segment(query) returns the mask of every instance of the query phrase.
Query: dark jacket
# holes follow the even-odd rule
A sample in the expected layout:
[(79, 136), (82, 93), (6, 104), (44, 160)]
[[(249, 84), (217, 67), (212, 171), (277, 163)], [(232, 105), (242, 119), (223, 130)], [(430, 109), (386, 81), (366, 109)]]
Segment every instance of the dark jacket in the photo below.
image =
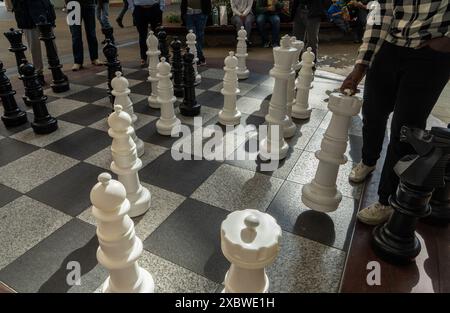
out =
[[(201, 1), (202, 5), (202, 13), (210, 16), (212, 8), (211, 1), (212, 0), (203, 0)], [(183, 17), (187, 12), (188, 5), (188, 1), (186, 0), (182, 0), (181, 3), (181, 13)]]
[[(85, 6), (91, 6), (97, 4), (97, 0), (73, 0), (74, 1), (79, 2), (82, 7)], [(65, 0), (65, 2), (66, 4), (71, 1), (73, 1), (71, 0)]]
[(324, 4), (325, 0), (294, 0), (293, 4), (291, 8), (291, 15), (294, 19), (296, 13), (299, 6), (299, 5), (304, 6), (306, 6), (308, 10), (308, 17), (323, 17), (327, 16), (327, 15)]
[(13, 8), (18, 29), (30, 29), (35, 28), (37, 23), (39, 23), (39, 18), (42, 14), (46, 18), (49, 23), (55, 25), (56, 16), (53, 4), (48, 0), (12, 0)]

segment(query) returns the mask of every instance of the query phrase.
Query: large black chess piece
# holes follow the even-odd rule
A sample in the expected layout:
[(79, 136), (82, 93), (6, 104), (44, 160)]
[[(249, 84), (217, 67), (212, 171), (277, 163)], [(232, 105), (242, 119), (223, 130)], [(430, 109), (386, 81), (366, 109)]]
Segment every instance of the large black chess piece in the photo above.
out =
[(44, 42), (46, 49), (49, 68), (51, 71), (53, 79), (51, 86), (52, 90), (56, 93), (64, 92), (69, 90), (70, 88), (69, 82), (67, 77), (62, 71), (62, 66), (59, 59), (55, 42), (55, 36), (53, 32), (53, 25), (50, 23), (48, 23), (45, 17), (41, 15), (39, 19), (37, 26), (40, 32), (40, 40)]
[(107, 28), (102, 28), (101, 30), (103, 34), (105, 37), (104, 43), (106, 44), (106, 40), (110, 40), (112, 44), (115, 44), (115, 39), (113, 33), (114, 33), (114, 29), (111, 27)]
[(430, 201), (434, 188), (443, 187), (446, 168), (450, 159), (450, 129), (434, 127), (429, 131), (425, 131), (418, 129), (411, 129), (407, 127), (401, 127), (401, 141), (410, 143), (418, 154), (404, 156), (393, 169), (400, 178), (400, 182), (395, 195), (391, 196), (389, 200), (394, 212), (388, 221), (374, 229), (372, 245), (376, 254), (390, 263), (399, 264), (406, 264), (414, 260), (421, 250), (421, 245), (415, 234), (415, 230), (418, 219), (428, 216), (431, 212)]
[(200, 114), (201, 106), (196, 100), (195, 87), (195, 71), (193, 65), (194, 55), (189, 51), (188, 47), (183, 57), (184, 67), (184, 99), (180, 106), (180, 113), (185, 116), (196, 116)]
[(183, 63), (181, 49), (182, 45), (180, 40), (178, 40), (178, 37), (174, 37), (174, 39), (171, 43), (172, 53), (173, 51), (172, 66), (173, 81), (174, 91), (174, 95), (178, 98), (184, 98), (183, 70)]
[(27, 116), (25, 112), (19, 108), (17, 104), (14, 95), (17, 93), (13, 90), (9, 79), (6, 75), (6, 71), (3, 67), (3, 64), (0, 60), (0, 98), (2, 102), (4, 110), (4, 114), (1, 118), (3, 122), (6, 127), (12, 127), (16, 126), (21, 125), (27, 122)]
[(115, 98), (112, 94), (112, 89), (111, 82), (114, 77), (116, 77), (116, 72), (122, 72), (122, 67), (120, 62), (118, 59), (118, 50), (116, 46), (114, 45), (110, 39), (106, 39), (106, 43), (103, 49), (103, 52), (107, 61), (106, 66), (107, 64), (108, 72), (108, 90), (107, 92), (109, 96), (112, 107), (114, 104), (114, 98)]
[(35, 133), (40, 134), (47, 134), (57, 130), (58, 127), (57, 120), (49, 114), (46, 106), (47, 96), (44, 95), (42, 86), (39, 82), (37, 74), (33, 65), (24, 60), (23, 64), (19, 67), (20, 78), (25, 86), (25, 101), (32, 106), (34, 115), (34, 120), (31, 125)]
[(170, 55), (169, 48), (167, 42), (167, 34), (164, 28), (165, 27), (160, 26), (162, 27), (158, 27), (158, 31), (157, 35), (159, 43), (158, 44), (158, 49), (159, 49), (161, 53), (160, 55), (160, 59), (163, 57), (167, 60), (165, 61), (170, 63)]
[(26, 59), (25, 52), (28, 48), (23, 44), (22, 37), (23, 32), (19, 30), (15, 30), (15, 29), (11, 27), (9, 31), (4, 33), (5, 37), (7, 38), (11, 45), (9, 49), (7, 49), (15, 54), (17, 68), (19, 69), (21, 64), (22, 64), (22, 60)]

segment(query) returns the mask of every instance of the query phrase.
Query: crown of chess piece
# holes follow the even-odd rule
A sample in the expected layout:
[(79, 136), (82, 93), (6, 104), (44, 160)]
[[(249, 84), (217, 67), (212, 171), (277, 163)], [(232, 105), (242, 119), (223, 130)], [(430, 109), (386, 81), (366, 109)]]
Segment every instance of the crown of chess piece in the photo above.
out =
[(122, 67), (120, 62), (118, 59), (118, 50), (116, 46), (114, 45), (110, 39), (106, 39), (106, 43), (103, 48), (103, 52), (107, 62), (106, 61), (108, 76), (108, 88), (107, 92), (109, 96), (111, 104), (114, 105), (114, 97), (112, 94), (112, 89), (111, 82), (114, 77), (116, 72), (122, 72)]
[(418, 219), (423, 218), (431, 214), (430, 201), (434, 188), (445, 188), (445, 176), (450, 160), (450, 128), (433, 127), (429, 132), (404, 126), (401, 128), (400, 141), (409, 143), (417, 153), (403, 157), (393, 168), (400, 181), (396, 193), (389, 198), (390, 205), (394, 208), (394, 212), (386, 223), (378, 226), (374, 229), (372, 244), (375, 253), (383, 259), (391, 263), (400, 265), (411, 263), (420, 252), (421, 248), (420, 242), (415, 233), (416, 226)]
[(131, 128), (133, 128), (133, 132), (131, 136), (136, 145), (137, 152), (138, 158), (145, 154), (144, 145), (142, 140), (138, 138), (134, 131), (134, 125), (137, 120), (136, 114), (134, 113), (133, 104), (129, 96), (131, 92), (129, 88), (129, 83), (127, 79), (123, 77), (121, 72), (116, 72), (116, 77), (112, 79), (111, 83), (112, 89), (112, 94), (115, 98), (114, 105), (118, 105), (122, 106), (123, 110), (129, 114), (132, 120)]
[(164, 28), (165, 27), (160, 26), (159, 28), (158, 26), (158, 31), (157, 35), (159, 43), (158, 45), (158, 49), (159, 49), (161, 53), (160, 58), (164, 57), (166, 61), (166, 62), (170, 62), (170, 54), (168, 45), (167, 40), (167, 34)]
[(174, 37), (170, 45), (172, 49), (173, 56), (172, 59), (172, 71), (173, 77), (174, 93), (175, 97), (179, 98), (183, 98), (184, 96), (183, 70), (183, 63), (181, 50), (182, 46), (181, 42), (178, 37)]
[(104, 43), (106, 43), (106, 40), (110, 40), (112, 44), (115, 44), (114, 31), (115, 30), (111, 27), (107, 27), (109, 28), (102, 28), (101, 30), (103, 34), (105, 37)]
[(296, 96), (296, 100), (292, 107), (292, 117), (299, 119), (309, 119), (311, 114), (312, 110), (309, 106), (309, 92), (311, 88), (311, 84), (314, 76), (313, 71), (315, 55), (312, 51), (311, 47), (308, 47), (306, 51), (302, 55), (302, 60), (301, 67), (298, 78), (296, 82), (296, 87), (297, 91)]
[(102, 285), (101, 290), (104, 293), (150, 293), (154, 292), (154, 282), (151, 274), (147, 271), (139, 266), (138, 262), (143, 250), (143, 246), (142, 242), (136, 235), (133, 222), (130, 218), (128, 214), (130, 210), (130, 203), (126, 197), (126, 190), (121, 183), (113, 179), (109, 173), (101, 173), (98, 178), (98, 183), (91, 189), (90, 196), (92, 207), (92, 213), (97, 222), (97, 235), (99, 243), (99, 247), (97, 251), (97, 260), (109, 271), (109, 276)]
[(295, 49), (295, 53), (292, 54), (292, 61), (291, 70), (287, 84), (287, 103), (285, 123), (283, 126), (283, 130), (284, 138), (290, 138), (294, 136), (296, 132), (297, 128), (296, 124), (292, 121), (292, 107), (295, 102), (295, 66), (298, 60), (298, 48), (294, 44), (296, 40), (296, 37), (291, 37), (289, 41), (291, 48)]
[(9, 79), (6, 74), (6, 70), (3, 68), (4, 66), (2, 61), (0, 61), (0, 98), (4, 109), (3, 115), (1, 118), (6, 128), (13, 127), (21, 125), (27, 122), (27, 117), (26, 113), (18, 107), (15, 97), (16, 91), (13, 90)]
[(238, 79), (247, 79), (249, 76), (249, 71), (247, 68), (246, 64), (246, 60), (248, 56), (247, 49), (247, 45), (246, 41), (247, 39), (247, 33), (244, 27), (242, 25), (241, 27), (237, 34), (237, 38), (238, 44), (237, 42), (236, 56), (238, 60), (237, 73)]
[(224, 282), (225, 287), (224, 293), (266, 293), (269, 289), (269, 280), (264, 268), (273, 263), (279, 252), (282, 233), (281, 229), (274, 218), (268, 214), (255, 210), (247, 209), (230, 213), (222, 223), (221, 228), (221, 247), (224, 255), (231, 264), (230, 268), (226, 274)]
[(238, 79), (237, 72), (238, 60), (235, 55), (234, 52), (230, 51), (228, 56), (224, 59), (224, 68), (225, 74), (223, 80), (223, 87), (221, 92), (224, 96), (224, 105), (223, 109), (219, 113), (219, 122), (224, 125), (235, 125), (240, 124), (241, 114), (236, 107), (236, 99), (237, 95), (240, 91), (238, 88)]
[(47, 98), (44, 94), (43, 89), (38, 79), (38, 76), (33, 65), (24, 60), (19, 69), (20, 78), (24, 84), (25, 94), (24, 100), (27, 105), (32, 106), (34, 116), (34, 120), (31, 124), (33, 131), (38, 134), (47, 134), (56, 131), (58, 127), (57, 120), (49, 114), (46, 104)]
[(198, 58), (196, 44), (196, 36), (192, 29), (191, 28), (186, 36), (186, 44), (187, 46), (190, 50), (193, 55), (194, 53), (194, 58), (193, 63), (196, 80), (195, 83), (196, 86), (200, 84), (202, 78), (198, 71), (198, 65), (197, 67)]
[(64, 92), (69, 90), (70, 88), (69, 82), (67, 76), (63, 74), (62, 70), (62, 66), (59, 59), (55, 42), (55, 36), (53, 32), (53, 25), (47, 22), (46, 18), (42, 14), (39, 18), (39, 23), (37, 24), (40, 34), (40, 40), (44, 42), (46, 49), (49, 68), (52, 74), (53, 80), (51, 84), (51, 88), (55, 93), (59, 93)]
[(158, 81), (157, 74), (157, 66), (159, 62), (159, 57), (161, 53), (158, 49), (158, 39), (151, 30), (147, 39), (147, 45), (148, 49), (147, 54), (149, 62), (149, 68), (148, 66), (149, 74), (148, 80), (151, 84), (151, 93), (148, 98), (149, 106), (152, 108), (159, 109), (161, 106), (157, 99), (158, 95), (157, 88)]
[(201, 109), (201, 105), (196, 101), (195, 86), (195, 73), (193, 65), (194, 56), (188, 47), (183, 57), (184, 67), (184, 97), (183, 101), (180, 105), (180, 113), (185, 116), (196, 116), (200, 114)]
[(8, 49), (9, 51), (14, 53), (15, 55), (17, 68), (19, 69), (22, 63), (22, 60), (26, 60), (25, 52), (28, 48), (23, 44), (22, 37), (23, 32), (20, 30), (14, 30), (16, 29), (12, 28), (11, 27), (9, 31), (4, 33), (5, 37), (6, 37), (10, 44), (10, 48)]

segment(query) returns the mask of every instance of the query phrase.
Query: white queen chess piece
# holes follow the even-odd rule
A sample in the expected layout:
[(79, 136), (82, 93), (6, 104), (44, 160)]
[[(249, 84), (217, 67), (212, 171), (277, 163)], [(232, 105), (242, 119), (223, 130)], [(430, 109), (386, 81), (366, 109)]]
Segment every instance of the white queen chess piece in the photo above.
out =
[(236, 56), (238, 60), (237, 75), (240, 80), (248, 78), (250, 73), (249, 72), (246, 65), (246, 60), (248, 56), (247, 49), (247, 42), (246, 44), (247, 37), (247, 33), (243, 26), (242, 26), (238, 32), (237, 35), (237, 43)]
[(197, 61), (198, 62), (199, 61), (197, 53), (196, 42), (196, 36), (193, 30), (189, 30), (188, 34), (186, 36), (186, 43), (189, 50), (193, 55), (194, 53), (194, 59), (193, 64), (195, 75), (195, 85), (201, 84), (200, 83), (202, 78), (198, 71)]
[(97, 222), (97, 235), (99, 243), (99, 247), (97, 251), (97, 260), (109, 271), (109, 276), (103, 284), (101, 288), (103, 293), (154, 293), (154, 281), (150, 273), (138, 265), (138, 260), (142, 254), (143, 248), (142, 241), (136, 236), (133, 222), (127, 214), (130, 209), (130, 204), (126, 197), (126, 191), (124, 187), (120, 182), (111, 179), (110, 173), (101, 173), (98, 178), (98, 183), (91, 189), (90, 198), (93, 205), (92, 212)]
[(241, 113), (236, 109), (236, 97), (239, 92), (238, 85), (238, 78), (236, 72), (238, 61), (233, 52), (229, 52), (229, 56), (226, 57), (224, 63), (225, 64), (224, 69), (225, 73), (223, 81), (223, 87), (221, 92), (224, 96), (224, 105), (223, 110), (220, 111), (218, 115), (219, 117), (219, 122), (224, 125), (235, 125), (240, 124)]
[(110, 128), (108, 131), (109, 136), (113, 138), (111, 148), (113, 161), (111, 164), (111, 170), (118, 175), (119, 180), (124, 186), (127, 192), (127, 198), (130, 202), (130, 217), (134, 217), (142, 215), (149, 209), (151, 200), (151, 195), (148, 189), (142, 186), (140, 182), (138, 172), (142, 165), (142, 161), (137, 157), (136, 146), (130, 135), (134, 131), (131, 125), (131, 117), (124, 111), (120, 105), (115, 105), (114, 112), (109, 115), (108, 122)]
[(337, 188), (336, 183), (340, 165), (347, 163), (347, 158), (344, 154), (347, 148), (348, 134), (352, 116), (359, 114), (362, 104), (362, 100), (355, 96), (350, 96), (337, 93), (331, 93), (328, 106), (333, 115), (321, 143), (321, 149), (315, 153), (316, 157), (319, 161), (316, 173), (314, 179), (302, 188), (302, 200), (305, 205), (314, 210), (322, 212), (331, 212), (337, 209), (342, 199), (342, 194)]
[(309, 93), (314, 76), (313, 71), (315, 55), (312, 50), (309, 46), (302, 56), (302, 64), (297, 81), (297, 87), (296, 101), (292, 108), (292, 117), (299, 119), (309, 119), (312, 111), (309, 107)]
[(248, 209), (230, 213), (222, 223), (221, 228), (221, 247), (224, 255), (231, 264), (230, 268), (226, 274), (224, 282), (225, 288), (223, 292), (228, 293), (267, 293), (269, 289), (269, 280), (264, 268), (273, 263), (279, 252), (282, 233), (281, 229), (274, 218), (268, 214), (255, 210)]
[(153, 31), (150, 31), (147, 40), (147, 45), (148, 49), (147, 54), (149, 62), (148, 70), (149, 74), (148, 80), (151, 84), (151, 94), (148, 98), (149, 106), (156, 109), (160, 108), (160, 104), (157, 100), (157, 85), (158, 81), (157, 74), (157, 66), (159, 62), (159, 57), (161, 53), (158, 49), (159, 42), (157, 37), (155, 36)]
[(129, 96), (130, 92), (128, 80), (123, 76), (121, 72), (116, 72), (116, 77), (112, 79), (111, 83), (112, 89), (112, 94), (115, 98), (114, 105), (118, 105), (122, 106), (123, 110), (129, 114), (132, 120), (131, 128), (132, 127), (134, 131), (130, 134), (132, 138), (136, 145), (137, 153), (138, 157), (141, 157), (145, 153), (143, 141), (139, 138), (137, 136), (134, 130), (134, 125), (137, 120), (137, 117), (134, 113), (133, 104)]
[(291, 37), (291, 43), (294, 47), (298, 49), (296, 53), (295, 59), (296, 61), (294, 65), (294, 69), (297, 73), (301, 68), (301, 66), (300, 55), (301, 55), (304, 48), (304, 42), (300, 40), (297, 40), (295, 36)]

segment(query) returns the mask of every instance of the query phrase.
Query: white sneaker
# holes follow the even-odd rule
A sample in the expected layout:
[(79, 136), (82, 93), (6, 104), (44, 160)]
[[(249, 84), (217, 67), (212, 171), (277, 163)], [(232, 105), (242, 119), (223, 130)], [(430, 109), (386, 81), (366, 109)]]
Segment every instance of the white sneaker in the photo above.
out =
[(72, 71), (77, 71), (83, 68), (82, 64), (77, 64), (75, 63), (72, 67)]
[(391, 215), (394, 209), (389, 205), (385, 206), (377, 202), (358, 212), (357, 215), (358, 220), (365, 224), (372, 225), (378, 225), (383, 223), (388, 220)]
[(349, 175), (349, 180), (352, 182), (356, 183), (360, 183), (364, 181), (370, 173), (374, 171), (375, 167), (376, 166), (368, 166), (366, 165), (361, 161), (352, 169)]

